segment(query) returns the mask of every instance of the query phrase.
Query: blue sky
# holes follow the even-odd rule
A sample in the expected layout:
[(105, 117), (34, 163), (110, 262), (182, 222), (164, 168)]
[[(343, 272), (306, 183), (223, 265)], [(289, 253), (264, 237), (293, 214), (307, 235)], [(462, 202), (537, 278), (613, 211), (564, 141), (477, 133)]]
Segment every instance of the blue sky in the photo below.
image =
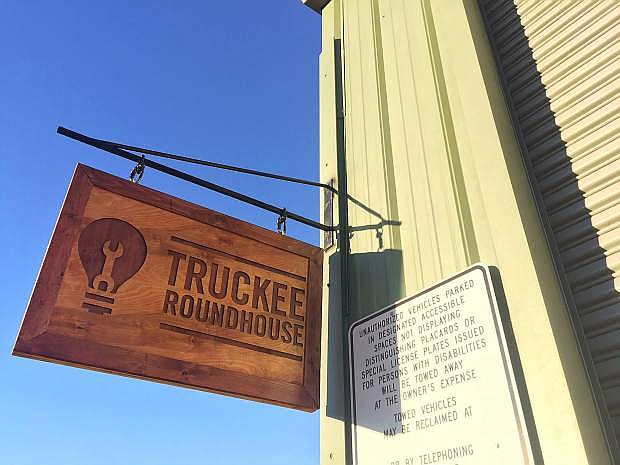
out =
[[(46, 463), (51, 465), (174, 464), (186, 461), (208, 464), (258, 464), (288, 463), (293, 457), (298, 465), (318, 463), (319, 435), (318, 413), (311, 414), (170, 386), (13, 357), (11, 350), (33, 285), (75, 164), (81, 162), (126, 178), (132, 167), (130, 163), (55, 134), (57, 124), (100, 138), (318, 180), (318, 56), (320, 52), (320, 17), (296, 0), (51, 2), (45, 1), (3, 0), (0, 5), (0, 182), (2, 265), (0, 272), (2, 303), (0, 318), (0, 464), (13, 465)], [(319, 193), (313, 189), (176, 164), (195, 174), (318, 220)], [(275, 228), (276, 216), (147, 169), (143, 184), (268, 228)], [(319, 232), (289, 221), (289, 235), (318, 245)]]

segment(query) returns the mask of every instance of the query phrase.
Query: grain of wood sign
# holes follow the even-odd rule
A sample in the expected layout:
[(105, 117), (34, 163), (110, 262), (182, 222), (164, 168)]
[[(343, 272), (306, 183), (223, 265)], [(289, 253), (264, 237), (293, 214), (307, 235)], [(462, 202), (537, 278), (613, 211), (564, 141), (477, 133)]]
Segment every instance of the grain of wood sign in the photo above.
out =
[(15, 345), (13, 354), (190, 387), (310, 411), (318, 409), (322, 272), (322, 250), (318, 248), (79, 164), (78, 164), (56, 226)]

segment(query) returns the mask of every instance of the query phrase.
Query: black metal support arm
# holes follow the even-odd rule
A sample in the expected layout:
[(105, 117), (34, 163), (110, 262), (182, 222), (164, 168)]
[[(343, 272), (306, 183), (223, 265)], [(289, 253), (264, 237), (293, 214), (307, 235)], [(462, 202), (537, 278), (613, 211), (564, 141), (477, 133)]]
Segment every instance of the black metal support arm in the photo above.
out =
[[(117, 144), (93, 138), (59, 126), (57, 133), (107, 152), (137, 163), (141, 163), (145, 166), (200, 186), (260, 208), (296, 221), (311, 227), (325, 231), (337, 231), (340, 227), (326, 225), (287, 210), (224, 187), (173, 168), (145, 158), (141, 155), (137, 155), (122, 148)], [(291, 180), (296, 179), (268, 173), (254, 172), (252, 174), (268, 174), (273, 178), (285, 180)], [(306, 181), (302, 183), (328, 188), (324, 185), (310, 181)], [(254, 171), (235, 167), (237, 171), (243, 172)], [(148, 153), (144, 149), (140, 149), (140, 153)], [(159, 152), (159, 156), (162, 156), (163, 152)], [(124, 148), (131, 149), (130, 145)]]
[(188, 163), (236, 172), (262, 177), (317, 187), (323, 188), (337, 194), (339, 193), (332, 185), (304, 179), (281, 175), (273, 173), (250, 169), (237, 166), (219, 163), (176, 154), (138, 147), (105, 140), (98, 139), (100, 142), (122, 149), (163, 158), (186, 162)]

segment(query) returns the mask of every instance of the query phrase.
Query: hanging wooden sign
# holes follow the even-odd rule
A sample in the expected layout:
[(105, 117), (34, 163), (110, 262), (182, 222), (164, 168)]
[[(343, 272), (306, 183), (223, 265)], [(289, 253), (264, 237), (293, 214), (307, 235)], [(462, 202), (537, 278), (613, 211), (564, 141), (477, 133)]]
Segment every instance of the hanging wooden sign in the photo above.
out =
[(322, 253), (321, 249), (82, 165), (78, 165), (54, 232), (13, 351), (17, 355), (174, 384), (311, 411), (318, 409), (322, 273)]

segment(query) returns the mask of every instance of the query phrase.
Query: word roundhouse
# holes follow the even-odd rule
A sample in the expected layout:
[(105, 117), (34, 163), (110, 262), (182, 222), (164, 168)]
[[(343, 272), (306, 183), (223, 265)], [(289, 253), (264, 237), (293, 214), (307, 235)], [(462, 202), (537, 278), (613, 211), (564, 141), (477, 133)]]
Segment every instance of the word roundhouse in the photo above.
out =
[[(163, 304), (163, 313), (199, 321), (210, 325), (233, 329), (293, 345), (303, 347), (304, 314), (302, 313), (305, 291), (301, 289), (256, 275), (252, 276), (241, 270), (231, 272), (230, 267), (223, 267), (214, 261), (209, 264), (200, 258), (189, 256), (177, 251), (169, 250), (168, 254), (172, 256), (168, 285), (175, 286), (180, 275), (179, 270), (181, 262), (187, 262), (187, 268), (180, 280), (183, 284), (181, 292), (170, 288), (166, 292)], [(220, 302), (229, 296), (237, 306), (226, 305)], [(194, 291), (201, 297), (196, 297), (190, 293), (182, 293)], [(268, 316), (258, 312), (266, 312)]]
[(13, 354), (196, 388), (311, 411), (318, 409), (321, 315), (322, 249), (78, 164), (14, 348)]

